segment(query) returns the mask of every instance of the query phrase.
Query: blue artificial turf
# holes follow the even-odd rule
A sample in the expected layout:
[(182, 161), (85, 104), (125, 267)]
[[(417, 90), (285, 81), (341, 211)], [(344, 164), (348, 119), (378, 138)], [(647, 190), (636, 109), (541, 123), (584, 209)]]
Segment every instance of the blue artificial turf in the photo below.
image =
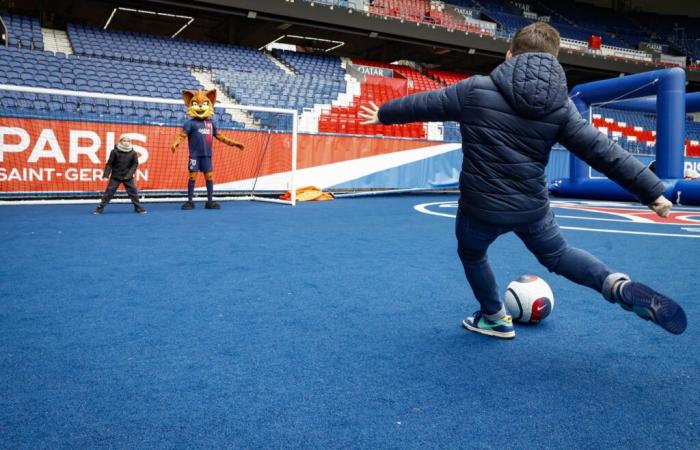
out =
[[(469, 333), (460, 327), (461, 318), (477, 309), (456, 256), (452, 219), (417, 213), (414, 204), (457, 199), (452, 196), (407, 196), (348, 199), (291, 206), (229, 201), (220, 211), (180, 211), (177, 204), (147, 204), (149, 215), (136, 216), (128, 205), (109, 205), (102, 216), (92, 216), (90, 205), (0, 206), (0, 247), (6, 259), (0, 268), (0, 447), (233, 448), (700, 448), (700, 352), (698, 345), (700, 239), (564, 231), (569, 242), (603, 258), (609, 265), (657, 288), (682, 302), (690, 321), (685, 335), (674, 336), (601, 299), (597, 293), (546, 272), (513, 235), (501, 237), (488, 253), (502, 287), (524, 272), (542, 275), (551, 285), (556, 299), (553, 314), (538, 326), (518, 326), (515, 341), (501, 341)], [(561, 219), (560, 224), (591, 227), (624, 225)]]

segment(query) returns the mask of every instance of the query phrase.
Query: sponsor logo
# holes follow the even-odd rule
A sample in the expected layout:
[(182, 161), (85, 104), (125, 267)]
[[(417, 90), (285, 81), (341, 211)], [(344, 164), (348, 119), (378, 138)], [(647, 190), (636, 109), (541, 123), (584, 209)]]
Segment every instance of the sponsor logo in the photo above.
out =
[(360, 72), (366, 75), (385, 77), (392, 78), (394, 73), (392, 69), (384, 68), (369, 66), (356, 65), (353, 67)]

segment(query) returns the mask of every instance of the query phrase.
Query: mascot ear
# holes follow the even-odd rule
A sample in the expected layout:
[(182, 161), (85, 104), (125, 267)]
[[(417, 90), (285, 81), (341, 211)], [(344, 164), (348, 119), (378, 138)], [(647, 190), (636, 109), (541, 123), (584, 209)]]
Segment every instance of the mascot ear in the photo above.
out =
[(188, 90), (183, 90), (182, 92), (184, 103), (189, 107), (192, 100), (195, 94), (194, 91)]
[(206, 96), (209, 100), (212, 106), (214, 106), (216, 102), (216, 97), (217, 93), (216, 89), (211, 89), (205, 93)]

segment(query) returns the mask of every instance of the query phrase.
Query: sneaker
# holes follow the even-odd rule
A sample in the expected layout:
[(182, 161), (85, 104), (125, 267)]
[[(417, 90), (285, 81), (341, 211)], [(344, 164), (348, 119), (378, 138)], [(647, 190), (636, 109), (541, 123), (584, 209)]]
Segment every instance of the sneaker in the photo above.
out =
[(506, 314), (503, 318), (493, 321), (484, 317), (480, 311), (476, 311), (472, 316), (465, 318), (462, 322), (463, 327), (470, 331), (504, 339), (511, 339), (515, 337), (515, 333), (511, 316)]
[(683, 333), (687, 326), (687, 319), (683, 308), (673, 300), (657, 292), (640, 282), (628, 281), (621, 288), (621, 293), (615, 296), (617, 302), (623, 309), (634, 312), (643, 319), (651, 321), (660, 326), (670, 333), (679, 335)]
[(138, 214), (146, 214), (147, 212), (144, 208), (139, 206), (134, 208), (134, 212)]
[(94, 214), (99, 215), (97, 214), (102, 214), (104, 211), (104, 206), (97, 206), (93, 213)]
[(205, 204), (205, 209), (220, 209), (221, 207), (217, 202), (213, 201), (207, 201)]
[(195, 208), (195, 206), (194, 202), (190, 201), (186, 201), (181, 207), (182, 210), (191, 210)]

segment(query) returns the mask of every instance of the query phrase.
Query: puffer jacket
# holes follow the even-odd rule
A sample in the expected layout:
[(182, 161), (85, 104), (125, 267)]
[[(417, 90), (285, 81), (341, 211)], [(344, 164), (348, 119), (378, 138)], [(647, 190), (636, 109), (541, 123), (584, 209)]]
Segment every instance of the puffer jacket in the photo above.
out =
[(664, 192), (664, 185), (648, 168), (582, 118), (573, 103), (568, 97), (565, 72), (554, 56), (546, 53), (524, 53), (502, 63), (488, 76), (473, 76), (444, 89), (411, 95), (393, 100), (382, 105), (379, 111), (379, 121), (387, 125), (396, 123), (459, 121), (462, 138), (463, 161), (460, 176), (460, 209), (466, 216), (501, 225), (515, 225), (529, 223), (543, 217), (550, 207), (545, 172), (552, 146), (558, 141), (577, 156), (639, 198), (642, 203), (649, 204)]
[(138, 167), (138, 157), (136, 153), (133, 149), (126, 152), (119, 150), (116, 145), (112, 151), (111, 151), (107, 162), (104, 169), (104, 178), (113, 178), (120, 181), (128, 181), (133, 177)]

